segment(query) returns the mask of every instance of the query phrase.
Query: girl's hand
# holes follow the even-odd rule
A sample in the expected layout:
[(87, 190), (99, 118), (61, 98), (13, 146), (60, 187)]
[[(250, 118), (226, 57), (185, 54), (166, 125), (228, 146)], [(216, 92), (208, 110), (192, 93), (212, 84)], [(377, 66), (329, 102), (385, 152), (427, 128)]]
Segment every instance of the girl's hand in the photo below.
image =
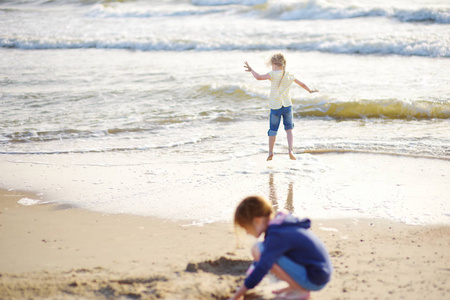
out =
[(244, 298), (244, 295), (248, 289), (244, 286), (246, 285), (242, 285), (239, 289), (234, 295), (233, 297), (228, 300), (239, 300)]
[(245, 68), (247, 69), (244, 71), (248, 72), (251, 72), (252, 70), (252, 69), (249, 65), (247, 61), (245, 61), (244, 64), (245, 64), (244, 67)]
[(314, 90), (310, 90), (310, 93), (316, 93), (320, 91), (316, 89), (315, 89)]

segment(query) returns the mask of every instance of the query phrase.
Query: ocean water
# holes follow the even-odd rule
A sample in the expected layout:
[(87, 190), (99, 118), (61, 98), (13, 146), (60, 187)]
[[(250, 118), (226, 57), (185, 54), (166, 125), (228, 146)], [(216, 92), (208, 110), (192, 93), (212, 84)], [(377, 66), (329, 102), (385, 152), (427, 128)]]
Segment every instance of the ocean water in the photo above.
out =
[[(305, 181), (317, 181), (330, 167), (317, 153), (328, 152), (385, 154), (404, 157), (422, 157), (447, 162), (450, 158), (450, 6), (447, 0), (344, 1), (196, 0), (120, 1), (68, 0), (0, 1), (0, 155), (4, 161), (56, 165), (55, 158), (67, 161), (67, 165), (84, 165), (92, 168), (134, 166), (131, 173), (144, 173), (147, 179), (128, 189), (120, 189), (113, 185), (114, 195), (99, 191), (95, 199), (86, 194), (74, 194), (35, 189), (53, 201), (105, 212), (121, 212), (198, 221), (226, 219), (239, 197), (247, 193), (268, 194), (267, 183), (277, 176), (282, 191), (292, 184), (293, 191), (303, 189)], [(310, 87), (319, 89), (319, 93), (309, 94), (299, 87), (291, 88), (295, 120), (295, 151), (301, 159), (291, 165), (286, 162), (262, 163), (267, 152), (268, 106), (269, 82), (255, 80), (243, 67), (244, 60), (260, 73), (269, 71), (265, 63), (272, 53), (282, 51), (287, 56), (287, 69)], [(319, 208), (331, 212), (326, 217), (332, 217), (361, 206), (358, 202), (336, 203), (323, 201)], [(386, 205), (378, 205), (376, 216), (401, 219), (418, 219), (421, 208), (393, 218)], [(448, 221), (448, 204), (438, 203), (443, 210), (427, 214), (427, 218)], [(285, 157), (287, 150), (284, 133), (281, 129), (275, 151)], [(1, 172), (0, 183), (7, 188), (17, 188), (9, 173)], [(164, 196), (169, 189), (172, 200), (183, 195), (189, 205), (180, 205)], [(203, 212), (215, 206), (212, 216), (192, 212), (192, 206)], [(319, 191), (309, 199), (294, 199), (295, 204), (313, 202)], [(356, 213), (366, 216), (373, 216), (371, 207)], [(216, 202), (210, 199), (212, 191), (215, 195)]]

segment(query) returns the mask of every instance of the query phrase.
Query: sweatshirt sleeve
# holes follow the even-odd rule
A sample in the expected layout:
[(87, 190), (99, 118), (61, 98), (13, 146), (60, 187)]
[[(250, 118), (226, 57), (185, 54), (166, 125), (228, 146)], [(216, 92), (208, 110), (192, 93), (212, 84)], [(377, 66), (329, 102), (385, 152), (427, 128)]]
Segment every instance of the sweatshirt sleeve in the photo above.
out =
[(260, 261), (256, 262), (255, 267), (252, 273), (248, 275), (244, 283), (247, 288), (250, 289), (254, 288), (263, 278), (270, 270), (275, 262), (286, 252), (289, 247), (289, 243), (286, 239), (282, 239), (279, 233), (268, 234), (263, 244), (264, 246), (264, 250), (260, 257)]

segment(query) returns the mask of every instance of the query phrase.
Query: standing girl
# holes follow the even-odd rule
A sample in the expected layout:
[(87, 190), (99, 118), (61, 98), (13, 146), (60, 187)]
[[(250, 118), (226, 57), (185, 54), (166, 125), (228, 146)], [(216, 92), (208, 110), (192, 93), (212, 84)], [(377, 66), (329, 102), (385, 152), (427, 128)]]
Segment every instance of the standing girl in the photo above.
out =
[(274, 153), (273, 151), (280, 122), (282, 116), (285, 132), (286, 130), (290, 159), (297, 160), (293, 153), (293, 136), (292, 129), (294, 128), (292, 108), (292, 103), (290, 95), (290, 85), (294, 82), (310, 93), (318, 92), (318, 90), (311, 90), (303, 83), (295, 78), (293, 75), (286, 71), (286, 60), (283, 54), (279, 53), (272, 56), (270, 60), (272, 67), (272, 71), (264, 75), (259, 74), (251, 68), (246, 61), (244, 66), (247, 72), (251, 72), (255, 79), (260, 80), (271, 80), (271, 90), (269, 100), (269, 107), (271, 108), (270, 119), (270, 130), (268, 131), (269, 139), (269, 155), (267, 161), (272, 160)]
[(286, 212), (280, 212), (274, 216), (272, 205), (262, 197), (256, 196), (251, 196), (244, 199), (237, 207), (234, 220), (236, 226), (244, 228), (248, 234), (258, 237), (264, 233), (265, 237), (264, 242), (259, 242), (251, 249), (255, 262), (250, 268), (244, 283), (231, 300), (242, 299), (246, 291), (256, 286), (266, 274), (270, 271), (280, 279), (288, 283), (288, 287), (273, 293), (278, 295), (278, 299), (293, 299), (304, 300), (310, 298), (310, 291), (317, 291), (321, 289), (329, 282), (333, 269), (330, 256), (323, 242), (310, 230), (310, 219), (301, 220)]

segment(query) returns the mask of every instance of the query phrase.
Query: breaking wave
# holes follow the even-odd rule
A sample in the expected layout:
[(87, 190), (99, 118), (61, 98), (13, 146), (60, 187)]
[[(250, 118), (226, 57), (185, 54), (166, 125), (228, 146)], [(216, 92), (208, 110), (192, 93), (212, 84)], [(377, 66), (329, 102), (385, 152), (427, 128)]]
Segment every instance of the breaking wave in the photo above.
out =
[(129, 40), (98, 40), (89, 38), (85, 40), (73, 38), (75, 39), (27, 38), (16, 37), (8, 38), (0, 38), (0, 47), (29, 50), (76, 49), (113, 49), (145, 51), (227, 51), (240, 50), (245, 51), (252, 50), (263, 51), (284, 49), (292, 51), (317, 51), (326, 53), (375, 55), (382, 54), (407, 56), (450, 57), (450, 47), (445, 39), (430, 43), (422, 39), (410, 40), (397, 39), (389, 37), (365, 37), (358, 40), (351, 37), (347, 39), (327, 37), (320, 38), (308, 37), (298, 41), (281, 40), (277, 43), (264, 44), (258, 40), (242, 42), (238, 37), (235, 42), (231, 41), (208, 41), (189, 39), (181, 40), (177, 37), (172, 40), (165, 37), (150, 37), (145, 39)]
[(336, 119), (354, 119), (375, 118), (398, 119), (445, 119), (450, 118), (450, 103), (446, 102), (428, 101), (409, 101), (394, 99), (383, 99), (381, 100), (364, 100), (343, 102), (331, 101), (324, 101), (306, 102), (296, 105), (295, 115), (300, 116), (325, 117)]
[[(413, 101), (396, 99), (376, 99), (372, 100), (364, 99), (348, 101), (340, 101), (328, 99), (315, 98), (317, 99), (299, 100), (294, 100), (293, 106), (296, 117), (325, 117), (335, 119), (362, 119), (371, 118), (394, 119), (446, 119), (450, 118), (450, 103), (446, 101), (418, 100)], [(244, 102), (256, 98), (261, 100), (260, 105), (263, 105), (262, 109), (267, 107), (267, 95), (261, 93), (244, 84), (238, 85), (222, 85), (212, 84), (200, 88), (198, 92), (208, 97), (231, 99)]]
[(329, 3), (325, 4), (320, 1), (304, 1), (299, 3), (293, 3), (285, 4), (281, 3), (268, 5), (265, 14), (269, 17), (285, 20), (327, 19), (325, 20), (373, 17), (383, 17), (395, 19), (402, 22), (430, 22), (442, 24), (450, 24), (450, 9), (438, 7), (420, 7), (415, 9), (376, 7), (370, 7), (346, 6), (337, 4), (331, 5)]
[(450, 8), (436, 5), (418, 6), (411, 8), (405, 5), (401, 7), (374, 4), (371, 6), (318, 0), (305, 0), (301, 1), (281, 0), (274, 1), (264, 0), (192, 0), (186, 3), (168, 2), (167, 6), (160, 7), (153, 5), (136, 5), (132, 2), (122, 1), (115, 2), (96, 0), (76, 0), (54, 1), (41, 0), (19, 1), (6, 1), (1, 2), (7, 7), (0, 10), (11, 10), (10, 6), (16, 7), (26, 5), (38, 6), (63, 5), (88, 5), (93, 6), (87, 14), (88, 17), (111, 18), (136, 18), (171, 17), (194, 16), (213, 13), (222, 13), (243, 15), (244, 17), (251, 16), (263, 17), (289, 21), (294, 20), (300, 20), (323, 19), (328, 20), (358, 18), (383, 17), (397, 20), (401, 22), (428, 22), (440, 24), (450, 24)]
[[(160, 10), (152, 8), (115, 6), (100, 4), (94, 6), (88, 14), (91, 17), (108, 17), (119, 18), (142, 17), (169, 17), (192, 16), (214, 13), (219, 13), (223, 12), (240, 14), (245, 16), (252, 15), (271, 18), (288, 21), (297, 20), (306, 20), (323, 19), (328, 20), (358, 18), (382, 17), (395, 19), (402, 22), (428, 22), (440, 24), (450, 24), (450, 9), (442, 7), (417, 7), (412, 9), (408, 8), (388, 7), (360, 7), (356, 5), (350, 5), (335, 3), (325, 2), (317, 0), (299, 1), (287, 1), (247, 0), (192, 0), (193, 6), (184, 6), (174, 9), (173, 7), (169, 10)], [(232, 6), (232, 8), (227, 8), (227, 6)]]

